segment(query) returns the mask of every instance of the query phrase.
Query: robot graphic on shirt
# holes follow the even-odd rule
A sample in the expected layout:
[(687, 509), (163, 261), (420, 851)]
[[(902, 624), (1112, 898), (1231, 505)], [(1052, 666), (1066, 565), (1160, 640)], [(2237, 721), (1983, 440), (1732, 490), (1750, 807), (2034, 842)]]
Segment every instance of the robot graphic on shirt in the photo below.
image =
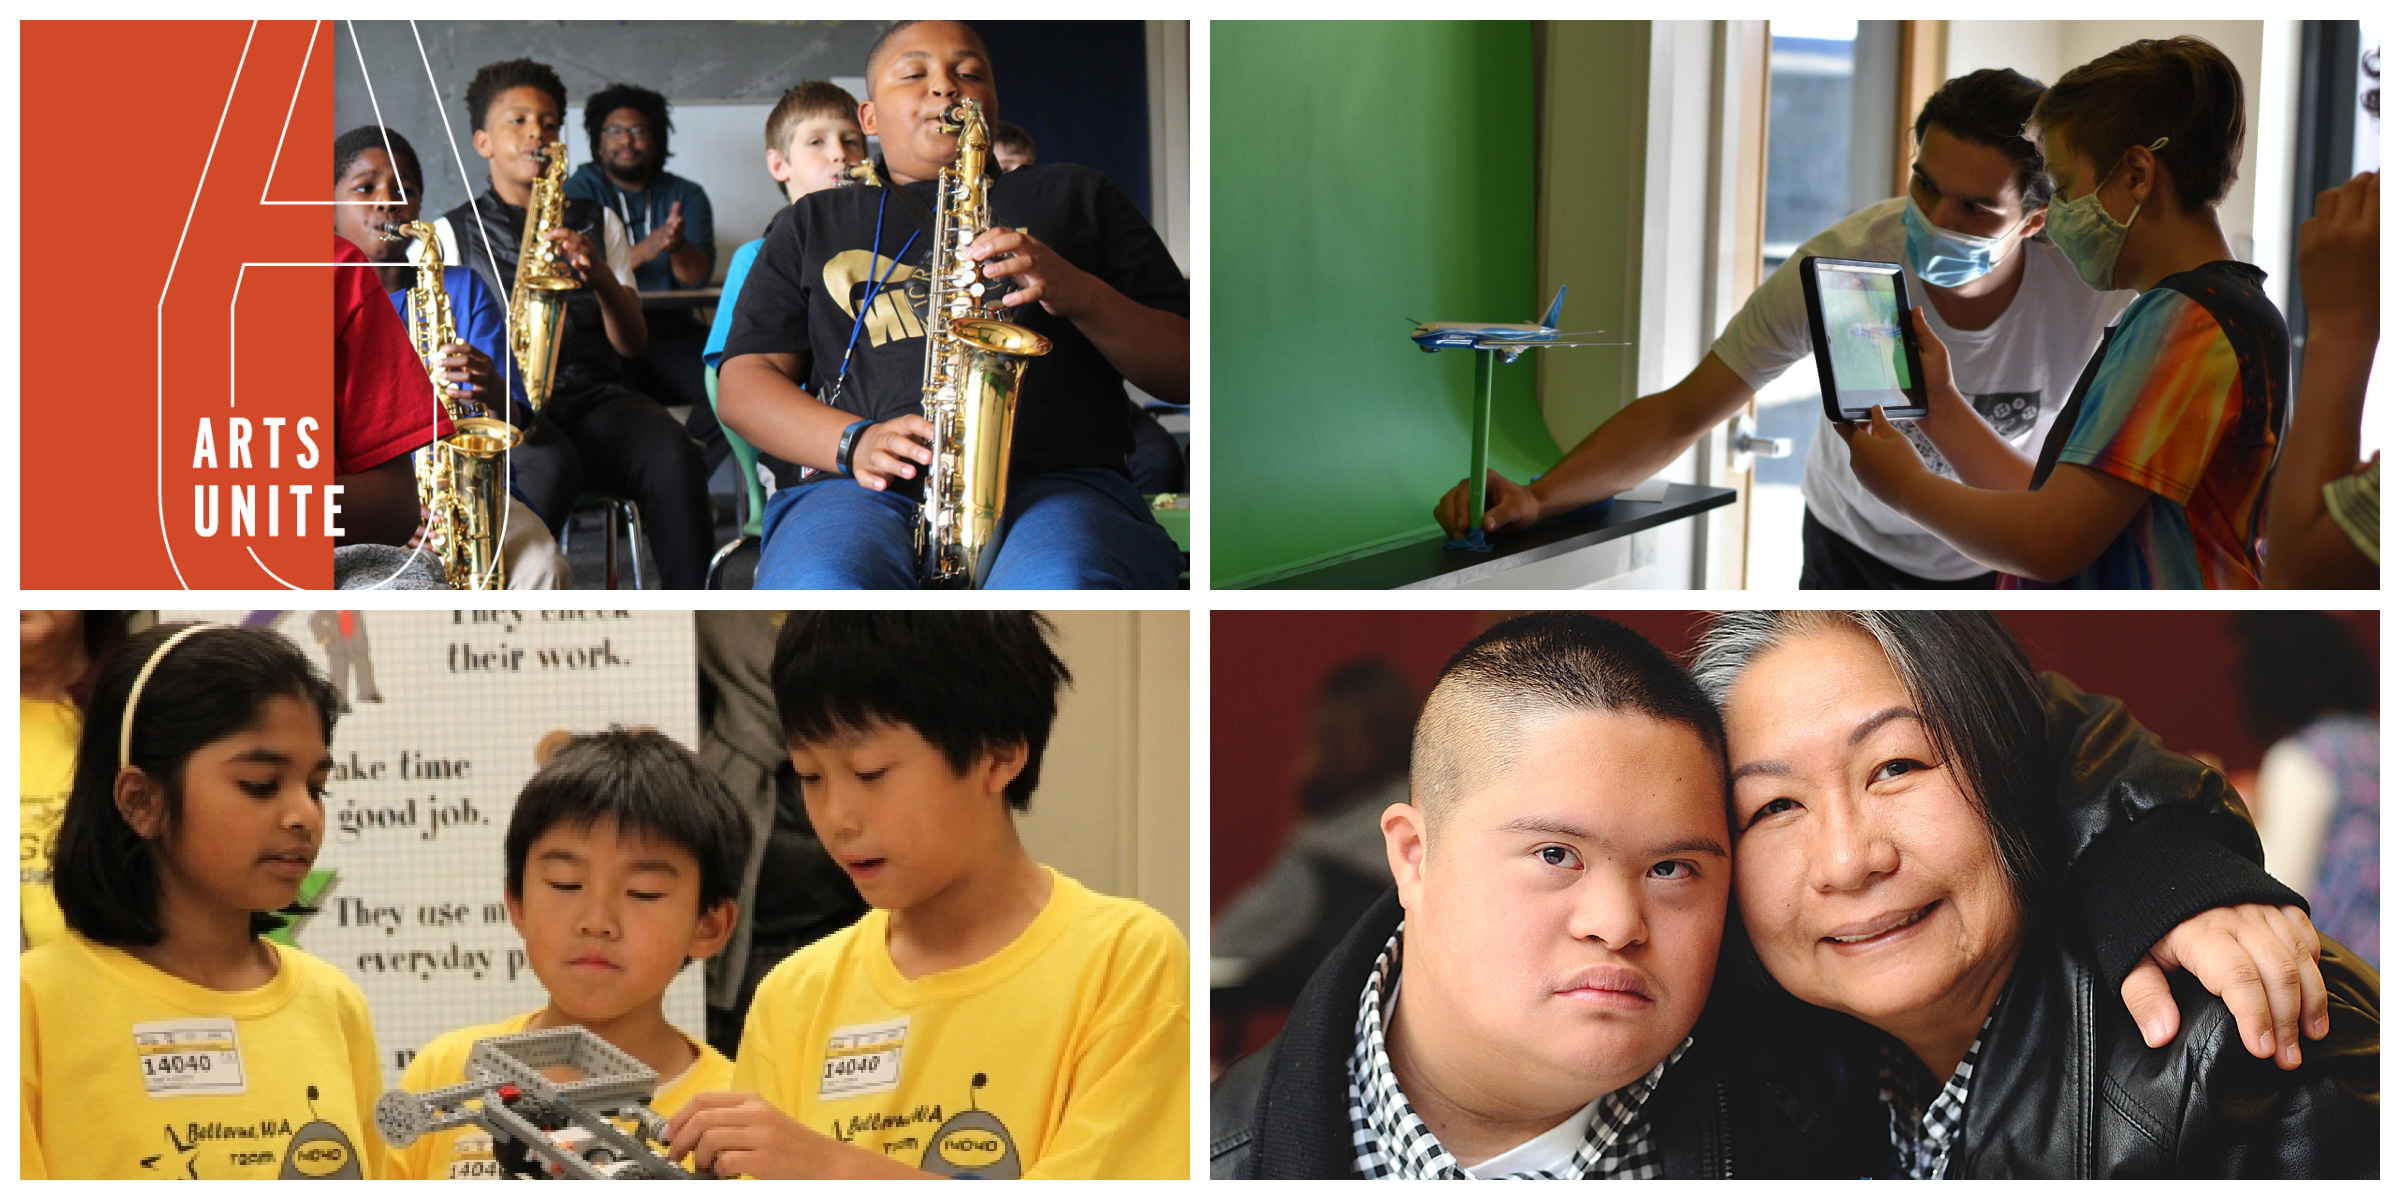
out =
[(975, 1107), (975, 1091), (989, 1084), (987, 1075), (978, 1071), (970, 1081), (968, 1109), (957, 1112), (931, 1136), (919, 1169), (942, 1175), (1008, 1180), (1021, 1179), (1023, 1168), (1014, 1140), (996, 1114)]
[(181, 1132), (173, 1125), (164, 1126), (165, 1137), (174, 1151), (142, 1158), (142, 1169), (178, 1178), (201, 1179), (200, 1163), (211, 1142), (255, 1142), (277, 1137), (286, 1138), (281, 1154), (267, 1149), (225, 1148), (228, 1165), (237, 1170), (279, 1161), (278, 1179), (364, 1179), (355, 1144), (339, 1126), (320, 1117), (315, 1109), (321, 1091), (313, 1084), (305, 1088), (310, 1117), (295, 1130), (289, 1118), (269, 1117), (252, 1126), (221, 1122), (187, 1123)]

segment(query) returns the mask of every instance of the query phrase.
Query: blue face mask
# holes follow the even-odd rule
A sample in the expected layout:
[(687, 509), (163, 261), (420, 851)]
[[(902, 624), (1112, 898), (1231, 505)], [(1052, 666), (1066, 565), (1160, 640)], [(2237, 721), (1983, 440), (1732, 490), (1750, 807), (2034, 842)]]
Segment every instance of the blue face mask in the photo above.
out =
[(1927, 284), (1946, 288), (1957, 287), (1988, 274), (2007, 254), (2014, 241), (2011, 236), (2024, 220), (1996, 237), (1980, 237), (1932, 226), (1913, 195), (1907, 197), (1903, 213), (1907, 258), (1912, 271)]

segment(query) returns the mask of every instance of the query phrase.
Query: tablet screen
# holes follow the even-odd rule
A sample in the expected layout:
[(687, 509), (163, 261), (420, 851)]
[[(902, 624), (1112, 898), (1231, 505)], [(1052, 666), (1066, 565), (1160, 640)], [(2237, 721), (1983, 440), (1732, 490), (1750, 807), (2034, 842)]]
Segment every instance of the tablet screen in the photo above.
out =
[(1844, 266), (1820, 260), (1816, 273), (1825, 340), (1840, 410), (1859, 413), (1878, 403), (1890, 411), (1915, 405), (1909, 393), (1915, 386), (1900, 322), (1906, 320), (1896, 288), (1895, 271)]

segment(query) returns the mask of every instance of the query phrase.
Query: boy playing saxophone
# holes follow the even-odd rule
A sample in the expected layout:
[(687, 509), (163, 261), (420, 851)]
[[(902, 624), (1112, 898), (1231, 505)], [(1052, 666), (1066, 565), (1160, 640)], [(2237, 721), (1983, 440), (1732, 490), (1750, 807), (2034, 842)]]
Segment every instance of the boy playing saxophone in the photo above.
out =
[[(869, 53), (860, 126), (882, 139), (881, 187), (835, 188), (805, 196), (778, 215), (744, 286), (719, 370), (720, 417), (760, 449), (810, 469), (798, 486), (778, 492), (767, 508), (757, 586), (793, 588), (916, 587), (912, 541), (922, 469), (930, 462), (932, 429), (919, 413), (925, 360), (923, 307), (933, 239), (931, 209), (937, 177), (957, 156), (957, 134), (942, 129), (941, 114), (965, 98), (997, 113), (992, 63), (979, 35), (963, 23), (926, 21), (895, 25)], [(1050, 340), (1054, 349), (1028, 370), (1018, 400), (1006, 521), (987, 587), (1173, 588), (1182, 567), (1180, 554), (1129, 483), (1123, 458), (1131, 446), (1124, 383), (1179, 403), (1188, 395), (1188, 282), (1138, 208), (1104, 176), (1073, 164), (1041, 164), (994, 179), (990, 194), (992, 225), (959, 256), (1014, 304), (1007, 317)]]

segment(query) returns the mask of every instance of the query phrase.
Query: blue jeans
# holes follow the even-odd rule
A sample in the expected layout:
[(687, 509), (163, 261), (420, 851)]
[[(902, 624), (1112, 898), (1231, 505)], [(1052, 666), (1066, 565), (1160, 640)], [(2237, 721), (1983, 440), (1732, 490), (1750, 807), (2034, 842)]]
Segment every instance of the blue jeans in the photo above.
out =
[[(992, 589), (1170, 589), (1180, 586), (1182, 551), (1150, 515), (1146, 504), (1123, 475), (1100, 468), (1075, 468), (1013, 480), (999, 536), (1001, 544), (985, 587)], [(863, 488), (850, 479), (832, 479), (778, 491), (766, 505), (762, 551), (754, 585), (758, 589), (908, 589), (917, 587), (912, 536), (918, 506), (912, 499)]]

